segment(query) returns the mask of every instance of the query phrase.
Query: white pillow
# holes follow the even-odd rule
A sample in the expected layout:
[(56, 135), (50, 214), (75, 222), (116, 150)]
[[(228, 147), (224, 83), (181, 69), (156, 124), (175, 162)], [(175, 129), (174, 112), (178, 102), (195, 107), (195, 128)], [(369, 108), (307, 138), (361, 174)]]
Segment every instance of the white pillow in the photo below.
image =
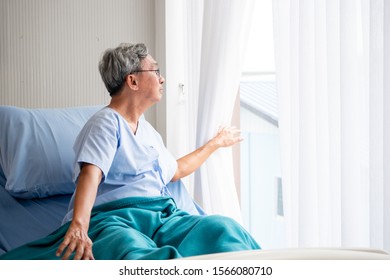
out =
[(74, 156), (73, 147), (74, 140), (84, 124), (96, 112), (103, 106), (66, 108), (62, 109), (27, 109), (9, 106), (0, 106), (0, 182), (12, 196), (23, 198), (40, 198), (55, 195), (72, 193), (75, 187), (72, 177)]

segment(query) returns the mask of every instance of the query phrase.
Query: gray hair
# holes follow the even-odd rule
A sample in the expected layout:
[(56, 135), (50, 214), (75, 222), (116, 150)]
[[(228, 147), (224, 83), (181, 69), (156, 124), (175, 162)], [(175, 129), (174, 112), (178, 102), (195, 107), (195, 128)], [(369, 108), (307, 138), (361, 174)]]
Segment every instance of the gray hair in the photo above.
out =
[(114, 49), (107, 49), (104, 53), (99, 63), (98, 68), (104, 83), (107, 89), (111, 96), (115, 95), (122, 88), (125, 79), (127, 75), (136, 71), (141, 70), (141, 63), (144, 58), (148, 55), (148, 51), (146, 45), (142, 43), (133, 44), (127, 43), (123, 43)]

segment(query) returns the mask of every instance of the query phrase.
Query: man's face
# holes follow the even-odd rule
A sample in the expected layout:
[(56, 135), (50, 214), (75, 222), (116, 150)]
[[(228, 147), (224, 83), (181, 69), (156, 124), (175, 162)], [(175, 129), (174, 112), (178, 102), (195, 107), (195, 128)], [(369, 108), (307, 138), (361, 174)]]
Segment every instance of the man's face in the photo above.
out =
[(145, 98), (154, 103), (158, 102), (162, 98), (163, 90), (164, 90), (163, 85), (165, 81), (164, 77), (160, 75), (158, 64), (149, 54), (142, 62), (142, 72), (139, 72), (139, 79), (140, 83), (139, 86)]

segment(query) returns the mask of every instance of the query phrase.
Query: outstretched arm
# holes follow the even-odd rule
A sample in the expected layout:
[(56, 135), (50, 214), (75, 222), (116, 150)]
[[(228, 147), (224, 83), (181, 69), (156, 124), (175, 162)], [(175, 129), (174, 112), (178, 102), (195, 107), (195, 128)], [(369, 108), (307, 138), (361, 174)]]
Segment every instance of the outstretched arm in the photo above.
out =
[(73, 252), (75, 252), (74, 259), (94, 259), (92, 251), (92, 242), (88, 236), (88, 231), (90, 220), (91, 211), (96, 197), (98, 186), (102, 177), (102, 172), (97, 166), (90, 164), (83, 164), (79, 177), (75, 197), (73, 219), (65, 235), (64, 240), (60, 245), (56, 253), (58, 257), (62, 255), (62, 259), (68, 259)]
[(218, 132), (217, 135), (210, 140), (204, 145), (197, 149), (191, 153), (177, 160), (178, 166), (177, 171), (171, 181), (176, 181), (184, 177), (189, 175), (200, 167), (207, 159), (210, 155), (218, 149), (222, 147), (229, 147), (243, 140), (243, 138), (239, 136), (240, 131), (235, 127), (221, 127)]

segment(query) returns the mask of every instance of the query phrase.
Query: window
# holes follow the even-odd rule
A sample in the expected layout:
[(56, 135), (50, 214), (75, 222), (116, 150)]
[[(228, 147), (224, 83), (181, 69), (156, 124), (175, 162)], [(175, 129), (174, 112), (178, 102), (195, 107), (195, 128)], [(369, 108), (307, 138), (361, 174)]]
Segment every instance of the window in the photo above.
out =
[(245, 226), (258, 241), (264, 249), (285, 247), (282, 192), (282, 185), (280, 165), (279, 133), (278, 124), (277, 95), (275, 79), (275, 67), (273, 37), (272, 0), (255, 1), (254, 14), (247, 49), (240, 89), (240, 127), (245, 140), (241, 145), (241, 203)]

